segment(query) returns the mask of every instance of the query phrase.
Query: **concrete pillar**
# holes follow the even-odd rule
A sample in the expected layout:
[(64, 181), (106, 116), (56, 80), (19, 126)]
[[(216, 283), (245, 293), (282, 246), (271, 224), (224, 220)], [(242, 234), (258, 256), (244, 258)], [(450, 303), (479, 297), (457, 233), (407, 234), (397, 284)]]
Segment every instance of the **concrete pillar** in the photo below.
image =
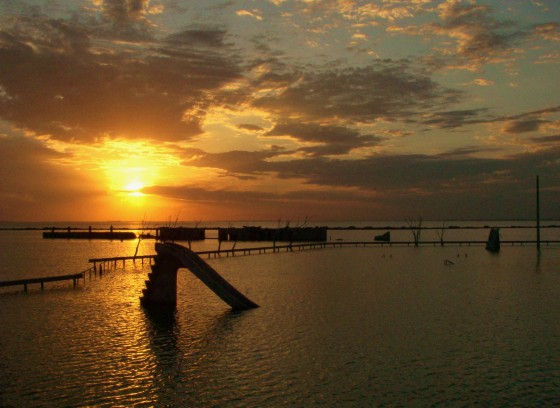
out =
[(173, 259), (168, 257), (156, 256), (154, 265), (151, 266), (152, 271), (149, 275), (149, 279), (146, 283), (146, 289), (143, 290), (143, 295), (141, 298), (141, 304), (145, 306), (150, 305), (163, 305), (172, 306), (176, 305), (177, 297), (177, 271), (180, 265)]

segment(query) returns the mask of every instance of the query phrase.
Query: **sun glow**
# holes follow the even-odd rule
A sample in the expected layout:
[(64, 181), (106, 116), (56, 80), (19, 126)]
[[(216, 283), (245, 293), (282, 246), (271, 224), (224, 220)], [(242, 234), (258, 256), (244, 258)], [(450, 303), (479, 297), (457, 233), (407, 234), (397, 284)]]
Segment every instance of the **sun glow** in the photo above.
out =
[(123, 190), (130, 196), (136, 196), (136, 197), (140, 196), (144, 196), (144, 195), (141, 191), (144, 186), (142, 182), (135, 180), (126, 185)]
[(109, 191), (114, 195), (121, 198), (129, 198), (148, 197), (141, 190), (156, 183), (160, 176), (162, 161), (161, 152), (148, 143), (142, 142), (132, 142), (117, 140), (105, 141), (103, 148), (103, 155), (110, 158), (102, 162), (101, 168), (105, 175), (105, 183)]

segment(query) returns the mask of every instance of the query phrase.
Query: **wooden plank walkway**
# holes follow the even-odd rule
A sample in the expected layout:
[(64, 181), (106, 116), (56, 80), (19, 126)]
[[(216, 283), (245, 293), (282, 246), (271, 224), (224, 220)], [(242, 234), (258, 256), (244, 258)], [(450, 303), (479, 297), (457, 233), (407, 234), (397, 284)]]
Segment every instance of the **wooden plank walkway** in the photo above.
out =
[[(413, 247), (416, 245), (411, 241), (394, 241), (390, 242), (374, 241), (330, 241), (328, 242), (316, 242), (269, 246), (238, 248), (204, 251), (198, 251), (197, 254), (209, 258), (216, 258), (225, 255), (226, 257), (240, 255), (264, 254), (269, 253), (297, 251), (316, 249), (351, 247)], [(141, 256), (125, 256), (105, 258), (95, 258), (89, 259), (89, 262), (94, 264), (95, 269), (99, 266), (107, 264), (116, 267), (118, 262), (122, 262), (124, 267), (127, 260), (141, 260), (143, 263), (146, 259), (151, 262), (156, 255), (145, 255)], [(421, 247), (430, 246), (486, 246), (486, 240), (478, 240), (476, 241), (444, 241), (443, 245), (440, 241), (422, 241), (417, 244)], [(536, 245), (536, 241), (526, 240), (505, 240), (500, 243), (504, 245), (521, 246)], [(547, 246), (560, 245), (560, 240), (541, 240), (541, 246)]]
[[(93, 268), (94, 272), (98, 270), (102, 272), (104, 266), (111, 266), (116, 267), (118, 262), (122, 262), (123, 268), (125, 265), (127, 260), (131, 260), (133, 261), (140, 260), (144, 265), (144, 261), (147, 260), (151, 263), (156, 255), (143, 255), (139, 256), (124, 256), (104, 258), (92, 258), (87, 261), (94, 264)], [(97, 268), (99, 263), (99, 269)]]
[[(262, 247), (241, 248), (237, 248), (209, 251), (201, 251), (196, 253), (200, 255), (206, 255), (208, 258), (221, 256), (223, 253), (227, 256), (235, 256), (236, 254), (249, 255), (254, 253), (263, 254), (271, 252), (294, 251), (329, 248), (356, 247), (414, 247), (415, 243), (411, 241), (393, 241), (389, 242), (377, 241), (330, 241), (328, 242), (306, 243), (298, 243), (298, 244)], [(417, 246), (485, 246), (487, 242), (486, 240), (481, 240), (477, 241), (444, 241), (443, 245), (440, 241), (420, 241)], [(529, 245), (536, 245), (536, 241), (516, 240), (509, 240), (505, 241), (500, 241), (502, 245), (522, 246)], [(560, 240), (551, 240), (541, 241), (541, 246), (560, 245)]]
[(72, 280), (74, 288), (76, 286), (79, 279), (85, 279), (86, 273), (91, 272), (95, 269), (92, 267), (86, 270), (76, 274), (63, 275), (44, 277), (31, 278), (16, 280), (4, 281), (0, 281), (0, 287), (16, 286), (23, 285), (24, 292), (28, 290), (28, 285), (33, 284), (40, 284), (41, 290), (45, 289), (44, 288), (44, 283), (48, 282), (63, 281), (67, 281)]
[[(226, 256), (261, 254), (331, 248), (354, 247), (414, 247), (415, 243), (411, 241), (393, 241), (389, 242), (377, 241), (330, 241), (328, 242), (315, 242), (268, 246), (226, 249), (195, 252), (200, 256), (211, 258)], [(23, 285), (24, 291), (27, 291), (27, 286), (31, 284), (40, 284), (42, 290), (45, 282), (64, 281), (72, 280), (75, 287), (79, 279), (85, 279), (86, 274), (102, 274), (105, 267), (116, 267), (120, 261), (124, 267), (129, 259), (133, 261), (140, 260), (142, 264), (146, 261), (152, 263), (156, 255), (143, 255), (141, 256), (124, 256), (104, 258), (93, 258), (88, 260), (93, 266), (77, 274), (32, 278), (7, 281), (0, 281), (0, 287)], [(432, 246), (486, 246), (486, 240), (478, 240), (476, 241), (444, 241), (443, 245), (440, 241), (422, 241), (418, 243), (418, 247)], [(523, 246), (536, 245), (536, 240), (502, 240), (501, 245)], [(560, 246), (560, 240), (541, 240), (541, 246)]]

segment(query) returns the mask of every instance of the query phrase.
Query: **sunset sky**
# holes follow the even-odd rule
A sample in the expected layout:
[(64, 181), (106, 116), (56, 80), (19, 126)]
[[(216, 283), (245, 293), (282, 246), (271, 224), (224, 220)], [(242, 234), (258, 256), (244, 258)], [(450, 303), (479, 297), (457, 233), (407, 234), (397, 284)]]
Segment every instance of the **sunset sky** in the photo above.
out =
[(560, 0), (262, 0), (258, 1), (62, 0), (0, 0), (0, 221), (163, 220), (180, 215), (181, 220), (400, 220), (420, 217), (437, 220), (533, 218), (535, 213), (535, 175), (540, 175), (542, 217), (560, 220)]

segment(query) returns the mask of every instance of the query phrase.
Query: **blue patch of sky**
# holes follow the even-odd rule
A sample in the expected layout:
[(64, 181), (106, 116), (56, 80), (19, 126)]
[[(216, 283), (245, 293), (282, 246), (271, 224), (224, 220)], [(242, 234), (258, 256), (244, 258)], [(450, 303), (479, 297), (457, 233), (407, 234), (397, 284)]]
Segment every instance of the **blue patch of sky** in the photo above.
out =
[(560, 19), (560, 2), (557, 0), (499, 0), (497, 1), (481, 1), (480, 4), (487, 4), (491, 6), (496, 14), (500, 19), (517, 21), (532, 24), (538, 24)]

